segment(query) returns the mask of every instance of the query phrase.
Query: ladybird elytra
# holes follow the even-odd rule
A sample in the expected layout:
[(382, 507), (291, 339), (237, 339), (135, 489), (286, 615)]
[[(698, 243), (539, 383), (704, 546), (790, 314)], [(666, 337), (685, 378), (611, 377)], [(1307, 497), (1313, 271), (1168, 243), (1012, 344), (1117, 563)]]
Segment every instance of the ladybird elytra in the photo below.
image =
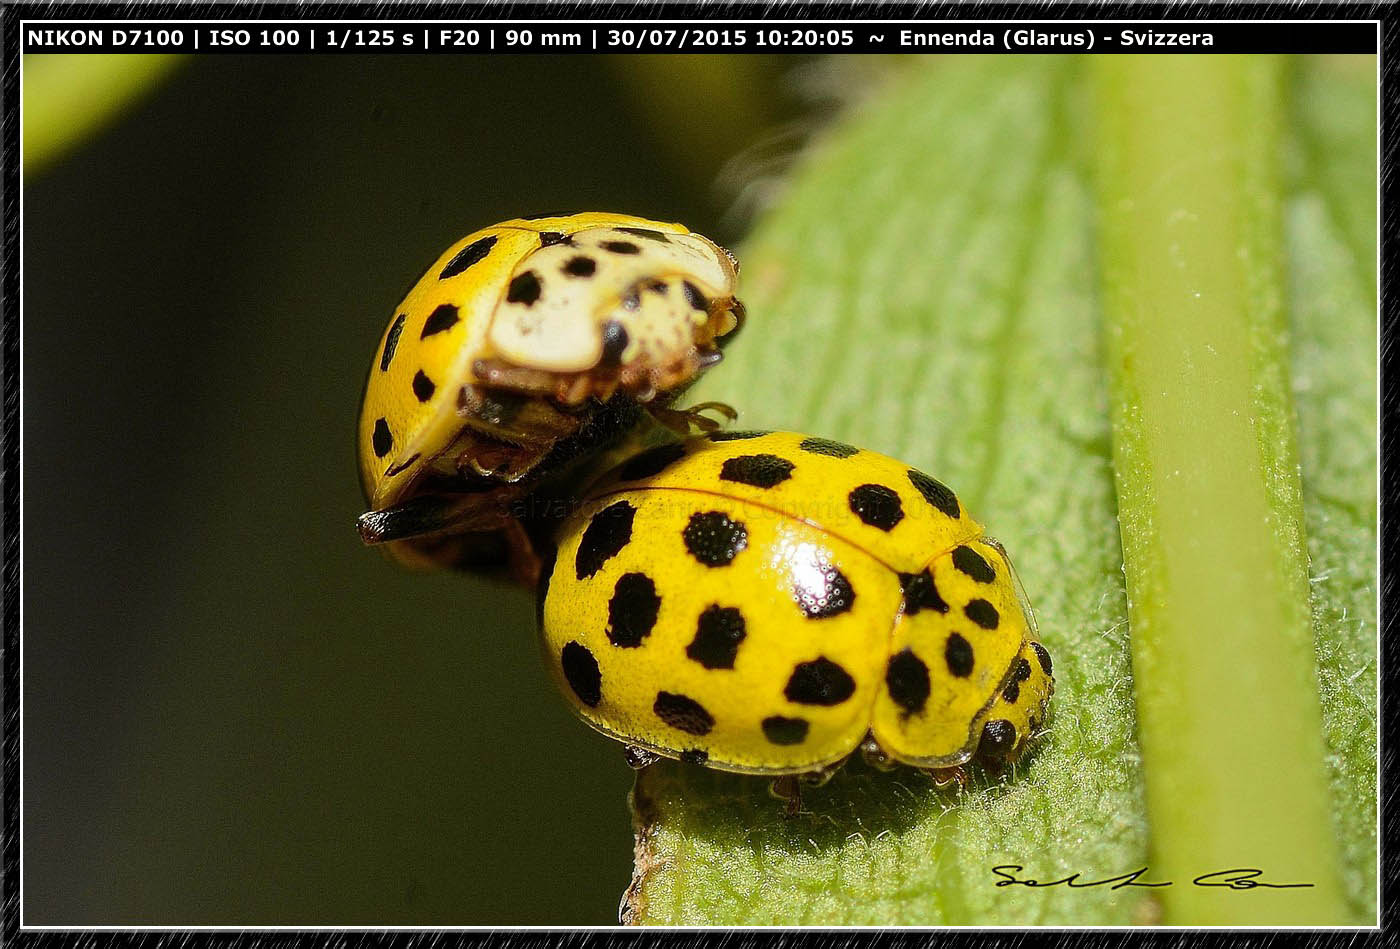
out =
[(1018, 757), (1045, 720), (1053, 684), (1049, 661), (1007, 556), (940, 481), (896, 460), (834, 441), (794, 433), (721, 432), (660, 446), (632, 458), (595, 482), (560, 531), (554, 563), (540, 585), (541, 638), (547, 662), (569, 704), (588, 724), (636, 749), (729, 771), (774, 775), (820, 772), (858, 750), (919, 768), (954, 769), (975, 756), (1002, 762)]
[[(408, 521), (373, 516), (422, 494), (447, 494), (443, 509), (457, 517), (449, 529), (490, 531), (501, 517), (496, 508), (521, 492), (484, 490), (528, 480), (561, 442), (574, 437), (579, 450), (564, 453), (573, 459), (589, 451), (590, 421), (606, 408), (624, 425), (631, 404), (643, 404), (660, 414), (697, 375), (719, 360), (719, 350), (742, 324), (743, 308), (735, 296), (738, 269), (728, 251), (681, 225), (614, 213), (591, 212), (506, 221), (471, 233), (448, 247), (420, 277), (391, 315), (371, 361), (358, 424), (358, 457), (361, 481), (370, 510), (360, 529), (368, 543), (404, 539), (377, 533), (378, 525)], [(482, 505), (459, 504), (461, 492), (482, 493)], [(395, 544), (400, 559), (415, 560), (414, 551)]]

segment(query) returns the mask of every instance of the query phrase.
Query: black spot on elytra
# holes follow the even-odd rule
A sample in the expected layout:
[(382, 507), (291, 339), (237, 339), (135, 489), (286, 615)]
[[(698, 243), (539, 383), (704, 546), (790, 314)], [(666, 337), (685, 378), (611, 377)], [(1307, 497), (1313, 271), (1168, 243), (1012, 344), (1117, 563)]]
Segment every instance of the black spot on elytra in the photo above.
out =
[(664, 280), (656, 279), (652, 279), (645, 282), (642, 286), (643, 290), (649, 291), (661, 296), (666, 296), (669, 292), (669, 286)]
[(509, 284), (507, 295), (507, 302), (514, 304), (520, 304), (528, 307), (533, 305), (541, 296), (542, 288), (539, 278), (533, 270), (528, 270), (514, 277)]
[(626, 501), (619, 501), (600, 511), (593, 516), (581, 539), (575, 558), (576, 576), (580, 581), (596, 574), (609, 559), (614, 556), (630, 541), (636, 508)]
[(441, 304), (426, 319), (419, 339), (425, 339), (431, 336), (449, 329), (457, 323), (459, 318), (457, 307), (450, 304)]
[(848, 503), (851, 510), (863, 523), (884, 531), (889, 531), (903, 519), (904, 515), (899, 495), (888, 487), (876, 484), (863, 484), (852, 490), (848, 497)]
[(1002, 694), (1003, 699), (1009, 704), (1014, 704), (1018, 701), (1020, 692), (1019, 683), (1015, 681), (1011, 681), (1005, 687)]
[(1017, 738), (1015, 727), (1010, 721), (1003, 719), (998, 719), (987, 722), (984, 726), (979, 745), (979, 753), (995, 756), (1001, 756), (1006, 754), (1014, 748)]
[(774, 715), (762, 720), (761, 726), (765, 736), (770, 743), (777, 745), (796, 745), (804, 741), (809, 731), (809, 722), (801, 718), (792, 718)]
[(858, 453), (859, 449), (841, 442), (817, 437), (807, 437), (800, 443), (799, 448), (807, 452), (841, 459), (848, 458)]
[(931, 682), (927, 665), (915, 655), (911, 649), (907, 647), (889, 659), (885, 682), (892, 700), (901, 707), (906, 715), (916, 714), (922, 710), (930, 694)]
[(689, 281), (683, 281), (682, 284), (684, 294), (689, 305), (694, 309), (698, 311), (708, 311), (709, 305), (709, 301), (699, 289), (694, 284)]
[(622, 355), (629, 342), (629, 336), (626, 329), (619, 321), (609, 320), (603, 323), (601, 365), (607, 367), (613, 367), (620, 364)]
[(685, 651), (687, 656), (708, 669), (732, 669), (739, 647), (746, 635), (746, 625), (740, 609), (732, 607), (722, 607), (715, 604), (706, 608), (698, 618), (696, 635)]
[(666, 724), (681, 731), (698, 736), (706, 734), (713, 728), (714, 720), (708, 711), (698, 702), (687, 696), (659, 690), (653, 706), (654, 714)]
[(705, 765), (709, 758), (708, 752), (702, 749), (690, 749), (680, 753), (679, 760), (685, 763), (695, 765)]
[(728, 565), (741, 552), (747, 547), (747, 530), (743, 523), (732, 520), (720, 510), (693, 514), (683, 532), (683, 538), (686, 548), (695, 559), (706, 566), (715, 567)]
[(1025, 682), (1030, 676), (1032, 671), (1029, 662), (1023, 657), (1018, 657), (1017, 661), (1013, 665), (1013, 677), (1015, 682)]
[(634, 312), (638, 310), (640, 306), (640, 294), (635, 288), (625, 293), (621, 298), (620, 302), (622, 307), (629, 312)]
[(674, 462), (684, 457), (686, 453), (684, 445), (680, 443), (667, 443), (646, 450), (634, 456), (619, 469), (618, 478), (628, 481), (652, 477), (658, 474)]
[(908, 474), (909, 481), (931, 505), (949, 517), (956, 519), (959, 515), (959, 504), (953, 492), (939, 481), (915, 469), (909, 469)]
[(426, 375), (421, 369), (415, 375), (412, 381), (412, 389), (415, 395), (420, 402), (426, 402), (431, 398), (435, 391), (436, 386)]
[(616, 227), (617, 231), (645, 239), (656, 241), (662, 243), (669, 243), (669, 237), (663, 232), (651, 229), (636, 227)]
[(954, 632), (949, 635), (945, 647), (945, 660), (950, 674), (956, 677), (965, 678), (970, 675), (974, 667), (974, 654), (971, 644), (958, 633)]
[(937, 589), (931, 572), (926, 569), (920, 573), (900, 573), (899, 577), (904, 596), (904, 611), (906, 615), (913, 615), (924, 609), (931, 609), (941, 613), (947, 613), (950, 607), (943, 599)]
[(386, 419), (381, 417), (375, 421), (372, 436), (372, 446), (377, 458), (382, 458), (387, 455), (393, 446), (393, 438), (388, 426)]
[(565, 679), (581, 702), (590, 707), (596, 707), (601, 699), (601, 673), (596, 659), (588, 649), (576, 641), (571, 641), (564, 646), (561, 652), (561, 664)]
[(982, 629), (993, 630), (999, 626), (999, 611), (989, 602), (980, 598), (969, 601), (964, 608), (965, 615)]
[(457, 276), (485, 258), (497, 242), (497, 236), (491, 235), (477, 240), (469, 244), (456, 254), (440, 273), (439, 279), (446, 279)]
[(590, 277), (596, 272), (596, 263), (592, 258), (582, 255), (571, 257), (561, 268), (566, 275), (573, 277)]
[(958, 546), (952, 553), (952, 563), (956, 569), (980, 583), (990, 583), (994, 580), (996, 575), (994, 569), (983, 557), (970, 547), (964, 546)]
[(834, 706), (849, 699), (855, 692), (855, 681), (840, 665), (822, 656), (815, 660), (797, 664), (786, 685), (784, 695), (790, 701), (801, 704), (825, 706)]
[(655, 626), (661, 601), (656, 591), (654, 582), (643, 573), (631, 572), (621, 576), (615, 586), (613, 595), (609, 602), (609, 626), (606, 632), (609, 641), (616, 646), (626, 648), (639, 647)]
[(1038, 642), (1031, 642), (1030, 644), (1037, 657), (1039, 663), (1044, 673), (1048, 676), (1052, 676), (1052, 663), (1050, 655), (1046, 649)]
[(793, 571), (794, 586), (793, 591), (797, 604), (807, 618), (814, 619), (825, 619), (848, 611), (853, 607), (855, 592), (844, 574), (829, 562), (819, 561), (810, 565), (816, 569), (800, 569)]
[(707, 437), (713, 442), (721, 442), (750, 439), (764, 436), (770, 434), (770, 431), (754, 430), (735, 430), (733, 431), (718, 431), (709, 433)]
[(387, 334), (379, 367), (381, 371), (387, 371), (394, 355), (407, 318), (407, 314), (400, 314), (396, 316)]
[(571, 237), (561, 232), (549, 231), (544, 231), (539, 234), (541, 248), (549, 247), (559, 243), (571, 244)]
[(719, 476), (721, 480), (767, 489), (789, 479), (795, 466), (790, 462), (772, 454), (757, 454), (732, 457), (724, 461)]
[(627, 241), (604, 241), (600, 245), (603, 249), (615, 254), (624, 255), (634, 255), (640, 253), (640, 248), (637, 244)]

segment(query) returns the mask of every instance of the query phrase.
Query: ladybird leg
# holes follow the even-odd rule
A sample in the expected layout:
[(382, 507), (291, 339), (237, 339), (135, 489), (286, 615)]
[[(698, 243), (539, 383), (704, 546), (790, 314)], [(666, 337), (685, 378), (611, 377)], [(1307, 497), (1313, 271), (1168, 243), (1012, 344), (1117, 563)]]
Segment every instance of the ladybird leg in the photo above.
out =
[(477, 379), (486, 387), (530, 394), (548, 394), (554, 392), (559, 382), (558, 374), (542, 370), (529, 369), (511, 365), (500, 360), (488, 359), (480, 359), (473, 364), (473, 371)]
[(691, 434), (690, 420), (683, 411), (649, 405), (648, 408), (652, 416), (663, 426), (682, 438), (687, 437)]
[(506, 542), (507, 556), (507, 570), (512, 579), (529, 589), (535, 589), (538, 585), (543, 562), (521, 521), (513, 517), (507, 517), (500, 528)]
[(514, 445), (485, 437), (474, 439), (470, 450), (462, 453), (457, 460), (458, 470), (469, 479), (480, 477), (511, 484), (519, 481), (532, 471), (549, 453), (551, 445), (531, 446)]
[(953, 783), (957, 784), (960, 792), (965, 792), (968, 784), (967, 772), (960, 766), (956, 767), (942, 769), (928, 768), (920, 769), (932, 779), (935, 787), (943, 788)]
[(640, 771), (661, 759), (661, 755), (640, 747), (631, 745), (624, 745), (624, 756), (628, 766), (634, 770)]
[(704, 411), (713, 411), (725, 417), (727, 421), (734, 422), (738, 417), (738, 411), (726, 403), (717, 401), (705, 401), (691, 406), (683, 411), (689, 414), (697, 414)]
[(821, 787), (828, 783), (844, 765), (846, 758), (836, 763), (808, 772), (798, 775), (800, 781), (810, 787)]
[(499, 481), (513, 482), (523, 477), (551, 451), (558, 441), (576, 433), (584, 423), (583, 415), (562, 411), (545, 399), (513, 391), (466, 384), (459, 389), (456, 411), (465, 426), (444, 455), (455, 460), (457, 469), (469, 476), (483, 476)]
[(769, 795), (785, 802), (784, 814), (785, 818), (794, 818), (801, 812), (801, 784), (796, 775), (784, 775), (771, 780), (769, 788)]
[(738, 417), (737, 411), (725, 403), (711, 401), (698, 404), (685, 409), (675, 409), (653, 405), (647, 407), (655, 419), (670, 430), (683, 437), (687, 437), (694, 431), (707, 433), (718, 430), (722, 424), (700, 413), (707, 411), (714, 411), (732, 422)]

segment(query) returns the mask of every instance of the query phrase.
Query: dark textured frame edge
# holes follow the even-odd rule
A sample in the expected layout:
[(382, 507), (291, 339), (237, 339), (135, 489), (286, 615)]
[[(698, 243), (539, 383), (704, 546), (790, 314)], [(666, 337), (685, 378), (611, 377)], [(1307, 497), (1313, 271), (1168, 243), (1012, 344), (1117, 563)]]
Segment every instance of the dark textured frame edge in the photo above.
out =
[[(395, 930), (19, 930), (19, 507), (19, 20), (28, 17), (167, 19), (294, 19), (599, 18), (765, 18), (1016, 19), (1055, 18), (1190, 19), (1376, 19), (1381, 21), (1380, 246), (1379, 426), (1381, 581), (1380, 595), (1381, 737), (1379, 806), (1381, 811), (1379, 931), (1314, 931), (1302, 937), (1310, 944), (1345, 940), (1348, 945), (1379, 943), (1388, 920), (1386, 899), (1400, 875), (1400, 858), (1385, 842), (1400, 837), (1394, 790), (1384, 779), (1397, 768), (1395, 748), (1383, 736), (1400, 726), (1400, 709), (1387, 703), (1387, 674), (1400, 658), (1391, 609), (1397, 592), (1385, 535), (1393, 498), (1400, 485), (1391, 456), (1398, 438), (1387, 420), (1400, 414), (1400, 392), (1389, 386), (1400, 354), (1394, 327), (1398, 307), (1382, 292), (1395, 283), (1400, 217), (1393, 202), (1395, 128), (1400, 116), (1400, 94), (1385, 95), (1398, 86), (1396, 17), (1380, 4), (1349, 3), (1319, 6), (1290, 3), (1235, 4), (1186, 2), (1155, 5), (1036, 2), (959, 4), (948, 0), (908, 3), (653, 3), (636, 5), (578, 2), (499, 4), (381, 3), (118, 3), (4, 4), (0, 9), (0, 268), (0, 391), (3, 395), (0, 441), (0, 614), (3, 618), (3, 842), (0, 847), (3, 900), (0, 904), (0, 942), (8, 946), (137, 946), (148, 949), (216, 944), (249, 945), (263, 949), (323, 945), (344, 949), (367, 947), (502, 944), (523, 947), (556, 946), (581, 949), (653, 939), (688, 945), (710, 943), (737, 949), (799, 941), (824, 948), (877, 943), (902, 948), (929, 945), (929, 934), (906, 930), (569, 930), (565, 929)], [(1141, 931), (1131, 931), (1134, 940), (1184, 949), (1228, 939), (1235, 946), (1272, 946), (1294, 935), (1278, 929), (1230, 935), (1228, 930)], [(1031, 931), (942, 930), (939, 938), (976, 941), (1000, 949), (1021, 949)], [(1121, 931), (1056, 930), (1050, 937), (1056, 947), (1083, 942), (1096, 949), (1106, 949), (1128, 934)]]

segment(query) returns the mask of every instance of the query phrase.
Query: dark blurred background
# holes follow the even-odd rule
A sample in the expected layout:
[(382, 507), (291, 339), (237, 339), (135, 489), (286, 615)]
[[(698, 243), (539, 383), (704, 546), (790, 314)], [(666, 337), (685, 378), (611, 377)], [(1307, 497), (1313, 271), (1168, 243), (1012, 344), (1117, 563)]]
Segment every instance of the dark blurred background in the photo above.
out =
[(543, 210), (619, 210), (680, 222), (730, 245), (743, 236), (735, 199), (823, 110), (794, 91), (794, 76), (813, 64), (795, 57), (219, 56), (191, 59), (80, 146), (24, 177), (23, 469), (24, 917), (27, 924), (610, 924), (630, 873), (629, 773), (618, 746), (574, 721), (539, 663), (530, 595), (458, 575), (408, 573), (359, 543), (352, 525), (361, 508), (352, 443), (359, 395), (379, 335), (402, 291), (452, 240), (500, 219)]

